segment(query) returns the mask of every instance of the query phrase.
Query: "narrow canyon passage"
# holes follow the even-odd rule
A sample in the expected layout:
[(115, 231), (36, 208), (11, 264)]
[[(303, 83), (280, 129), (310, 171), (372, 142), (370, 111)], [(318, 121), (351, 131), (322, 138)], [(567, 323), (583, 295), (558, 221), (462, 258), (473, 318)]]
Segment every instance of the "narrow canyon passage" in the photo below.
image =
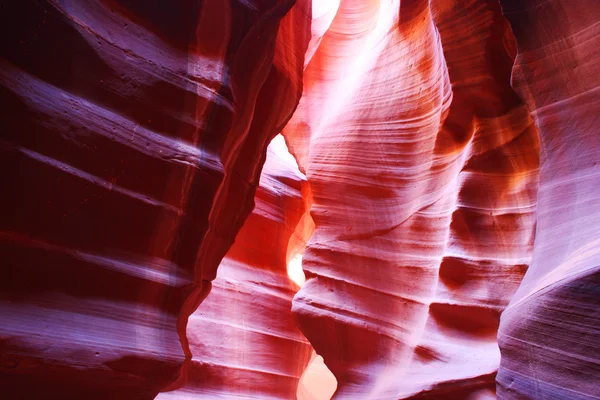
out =
[(8, 399), (177, 400), (205, 399), (392, 400), (600, 400), (600, 3), (591, 0), (21, 0), (0, 6), (0, 50), (2, 183), (0, 230), (0, 393)]
[[(256, 399), (279, 398), (294, 398), (301, 374), (309, 362), (312, 348), (297, 328), (291, 313), (292, 297), (297, 288), (287, 275), (288, 244), (305, 211), (301, 192), (306, 180), (298, 170), (295, 161), (287, 151), (282, 136), (277, 136), (270, 145), (255, 198), (255, 208), (238, 234), (235, 242), (219, 266), (217, 277), (213, 282), (211, 293), (190, 317), (187, 328), (187, 336), (192, 354), (192, 360), (186, 371), (186, 385), (181, 389), (161, 394), (156, 399), (212, 399), (216, 397), (225, 399), (252, 398)], [(294, 243), (300, 246), (303, 238), (299, 237)], [(293, 254), (297, 249), (290, 249)]]
[(187, 336), (192, 354), (191, 364), (186, 368), (183, 388), (159, 394), (159, 400), (180, 399), (274, 399), (295, 398), (297, 391), (299, 400), (318, 400), (330, 398), (335, 388), (335, 378), (311, 356), (313, 349), (297, 327), (291, 312), (292, 298), (300, 286), (292, 279), (303, 275), (300, 262), (306, 242), (312, 231), (303, 197), (307, 188), (305, 176), (299, 171), (294, 159), (288, 151), (282, 136), (278, 135), (269, 146), (256, 195), (254, 209), (237, 236), (235, 242), (219, 266), (217, 277), (213, 282), (210, 294), (190, 317), (187, 328)]

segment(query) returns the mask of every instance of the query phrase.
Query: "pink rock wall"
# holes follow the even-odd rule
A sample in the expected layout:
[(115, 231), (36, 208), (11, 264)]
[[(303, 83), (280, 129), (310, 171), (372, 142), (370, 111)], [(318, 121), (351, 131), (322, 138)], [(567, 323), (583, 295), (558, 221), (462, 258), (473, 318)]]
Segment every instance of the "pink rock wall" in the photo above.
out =
[[(314, 348), (337, 379), (336, 399), (433, 399), (440, 400), (535, 399), (596, 399), (600, 392), (600, 282), (598, 278), (600, 243), (599, 33), (600, 9), (594, 0), (317, 0), (190, 0), (167, 2), (134, 0), (20, 0), (0, 6), (1, 171), (5, 192), (0, 201), (0, 387), (7, 398), (148, 399), (174, 399), (309, 398), (318, 392), (299, 383)], [(299, 292), (285, 272), (310, 237), (302, 260), (307, 282)], [(266, 146), (281, 131), (296, 161)]]
[(497, 3), (490, 1), (457, 2), (451, 1), (415, 2), (344, 1), (331, 4), (334, 14), (306, 68), (303, 98), (283, 133), (305, 172), (312, 192), (312, 215), (317, 229), (307, 247), (303, 264), (308, 280), (293, 302), (302, 330), (339, 381), (335, 398), (424, 398), (494, 398), (494, 377), (501, 359), (495, 337), (500, 315), (518, 286), (530, 260), (534, 234), (538, 163), (538, 135), (525, 106), (510, 87), (511, 53), (509, 28)]
[(502, 1), (503, 10), (514, 31), (518, 47), (518, 53), (513, 72), (513, 85), (525, 101), (539, 130), (541, 163), (536, 237), (532, 263), (510, 305), (503, 315), (498, 337), (502, 355), (501, 367), (498, 376), (498, 397), (504, 399), (596, 399), (600, 394), (600, 273), (600, 129), (600, 79), (598, 63), (600, 59), (600, 9), (595, 1), (567, 1), (553, 0), (528, 2)]

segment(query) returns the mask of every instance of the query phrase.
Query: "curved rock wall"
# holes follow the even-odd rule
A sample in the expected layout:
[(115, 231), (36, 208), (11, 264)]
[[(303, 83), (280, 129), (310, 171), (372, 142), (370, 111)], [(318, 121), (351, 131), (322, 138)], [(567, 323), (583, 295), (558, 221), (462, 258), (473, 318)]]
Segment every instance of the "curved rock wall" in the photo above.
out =
[(312, 216), (317, 227), (302, 261), (308, 280), (293, 301), (301, 328), (339, 381), (335, 398), (426, 398), (445, 399), (494, 397), (494, 379), (500, 360), (496, 337), (499, 318), (527, 269), (533, 246), (538, 165), (538, 135), (525, 106), (509, 85), (515, 47), (497, 1), (362, 1), (356, 0), (330, 4), (334, 14), (305, 70), (305, 89), (297, 111), (283, 133), (305, 172), (312, 192)]
[(256, 206), (237, 236), (235, 242), (221, 263), (210, 294), (190, 318), (187, 329), (187, 335), (193, 357), (187, 373), (186, 385), (181, 389), (159, 395), (157, 399), (270, 399), (294, 399), (300, 377), (313, 349), (298, 329), (291, 313), (291, 301), (298, 287), (288, 278), (286, 256), (288, 243), (304, 211), (301, 189), (305, 179), (298, 170), (294, 159), (287, 151), (283, 138), (278, 136), (270, 145), (255, 199)]
[(540, 132), (541, 162), (536, 239), (532, 263), (510, 305), (503, 315), (498, 337), (503, 361), (498, 376), (498, 399), (596, 399), (600, 393), (600, 340), (600, 121), (600, 68), (600, 9), (597, 2), (584, 0), (564, 1), (559, 0), (522, 2), (502, 0), (504, 14), (511, 23), (518, 45), (518, 53), (513, 72), (513, 85), (525, 101)]
[(217, 267), (249, 212), (268, 143), (292, 114), (301, 93), (301, 75), (310, 34), (310, 14), (303, 3), (287, 0), (252, 2), (215, 0), (167, 2), (132, 0), (26, 0), (3, 3), (1, 16), (2, 180), (9, 189), (2, 197), (1, 239), (3, 264), (0, 273), (0, 345), (3, 397), (42, 398), (49, 393), (56, 397), (98, 399), (147, 399), (175, 380), (183, 360), (190, 357), (185, 336), (186, 319), (209, 290)]
[[(293, 398), (312, 348), (295, 327), (296, 322), (338, 381), (335, 399), (592, 399), (598, 397), (600, 221), (599, 56), (600, 7), (592, 0), (318, 0), (244, 0), (184, 0), (173, 2), (134, 0), (23, 0), (4, 3), (0, 12), (2, 161), (0, 307), (0, 387), (9, 398), (151, 399), (162, 389), (161, 398)], [(293, 162), (271, 154), (252, 209), (268, 142), (281, 130), (307, 184)], [(302, 261), (307, 281), (291, 302), (294, 289), (284, 271), (314, 229)], [(298, 391), (312, 397), (308, 387)]]

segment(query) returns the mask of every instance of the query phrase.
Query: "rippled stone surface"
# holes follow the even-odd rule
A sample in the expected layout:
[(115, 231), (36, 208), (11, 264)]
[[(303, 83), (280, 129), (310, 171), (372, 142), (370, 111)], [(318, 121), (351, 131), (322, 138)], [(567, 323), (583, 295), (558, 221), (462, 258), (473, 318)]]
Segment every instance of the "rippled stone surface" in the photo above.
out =
[[(594, 0), (314, 0), (189, 0), (166, 2), (135, 0), (20, 0), (2, 4), (0, 46), (2, 183), (0, 231), (0, 387), (8, 398), (152, 399), (213, 399), (312, 399), (335, 387), (319, 357), (337, 378), (336, 399), (433, 399), (437, 400), (540, 399), (595, 399), (600, 391), (600, 278), (600, 168), (599, 103), (600, 8)], [(293, 156), (274, 150), (282, 139), (276, 139), (267, 158), (267, 144), (281, 131)]]
[(595, 1), (531, 1), (526, 5), (520, 2), (503, 0), (504, 13), (511, 24), (518, 44), (518, 53), (513, 72), (513, 84), (526, 103), (539, 130), (541, 147), (541, 160), (536, 240), (531, 266), (502, 318), (498, 337), (502, 355), (501, 367), (498, 376), (498, 399), (596, 399), (600, 393), (600, 137), (600, 67), (600, 9)]
[(444, 398), (493, 398), (500, 355), (495, 337), (500, 317), (530, 263), (534, 235), (536, 194), (539, 159), (537, 132), (524, 104), (510, 86), (513, 50), (510, 30), (497, 3), (490, 1), (437, 1), (405, 2), (351, 1), (331, 2), (329, 26), (321, 26), (319, 44), (306, 67), (304, 92), (297, 111), (283, 132), (307, 177), (312, 195), (312, 215), (316, 228), (302, 261), (308, 281), (295, 298), (293, 307), (303, 331), (339, 382), (335, 398)]
[[(294, 399), (300, 377), (309, 360), (312, 350), (311, 346), (298, 329), (291, 313), (292, 298), (298, 287), (287, 275), (287, 259), (293, 257), (298, 248), (291, 248), (288, 256), (288, 245), (305, 210), (301, 192), (306, 179), (298, 170), (295, 160), (288, 152), (282, 137), (278, 136), (270, 145), (255, 199), (255, 208), (241, 229), (233, 245), (220, 265), (210, 295), (190, 317), (187, 329), (187, 336), (193, 357), (187, 372), (186, 384), (182, 389), (158, 395), (158, 399), (289, 399)], [(298, 241), (292, 240), (292, 246)]]
[(131, 0), (24, 0), (3, 4), (0, 73), (2, 85), (2, 182), (7, 189), (2, 198), (1, 241), (2, 245), (0, 351), (2, 358), (0, 383), (7, 398), (42, 398), (49, 393), (56, 397), (98, 399), (149, 399), (177, 378), (182, 363), (192, 357), (185, 345), (186, 320), (209, 290), (217, 268), (253, 206), (253, 198), (269, 141), (278, 133), (292, 113), (301, 93), (301, 75), (310, 35), (310, 11), (293, 1), (225, 2), (218, 0), (167, 2)]

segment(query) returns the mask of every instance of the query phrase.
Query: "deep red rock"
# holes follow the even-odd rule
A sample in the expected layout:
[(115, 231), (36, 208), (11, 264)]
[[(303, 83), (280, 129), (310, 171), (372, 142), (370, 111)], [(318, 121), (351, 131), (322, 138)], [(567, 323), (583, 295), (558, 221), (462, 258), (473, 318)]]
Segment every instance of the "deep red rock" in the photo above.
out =
[(266, 399), (271, 398), (294, 399), (299, 380), (312, 352), (311, 346), (298, 329), (291, 313), (292, 298), (298, 288), (289, 278), (287, 272), (287, 259), (295, 254), (288, 254), (288, 244), (304, 212), (302, 189), (305, 179), (298, 170), (294, 159), (287, 151), (283, 138), (279, 136), (271, 143), (256, 195), (254, 209), (237, 236), (235, 242), (221, 263), (210, 294), (190, 318), (187, 329), (187, 336), (193, 357), (187, 373), (185, 386), (181, 389), (159, 395), (157, 399), (213, 399), (217, 396), (226, 399)]
[(294, 1), (233, 2), (228, 4), (218, 0), (170, 2), (127, 0), (44, 1), (30, 0), (2, 4), (2, 175), (7, 192), (2, 197), (2, 242), (0, 351), (3, 365), (0, 385), (8, 398), (40, 398), (49, 393), (58, 398), (149, 399), (176, 379), (186, 353), (185, 329), (187, 318), (208, 292), (217, 267), (250, 211), (267, 145), (291, 116), (301, 93), (301, 76), (310, 30), (310, 16), (300, 3), (289, 13)]
[[(2, 3), (0, 52), (2, 181), (4, 190), (0, 205), (0, 391), (6, 398), (141, 399), (193, 398), (322, 399), (336, 387), (336, 399), (595, 399), (600, 392), (600, 280), (600, 169), (599, 106), (600, 9), (594, 0), (314, 0), (186, 0), (171, 2), (132, 0), (23, 0)], [(266, 149), (278, 132), (282, 132), (293, 156)], [(310, 345), (336, 377), (334, 381)]]

